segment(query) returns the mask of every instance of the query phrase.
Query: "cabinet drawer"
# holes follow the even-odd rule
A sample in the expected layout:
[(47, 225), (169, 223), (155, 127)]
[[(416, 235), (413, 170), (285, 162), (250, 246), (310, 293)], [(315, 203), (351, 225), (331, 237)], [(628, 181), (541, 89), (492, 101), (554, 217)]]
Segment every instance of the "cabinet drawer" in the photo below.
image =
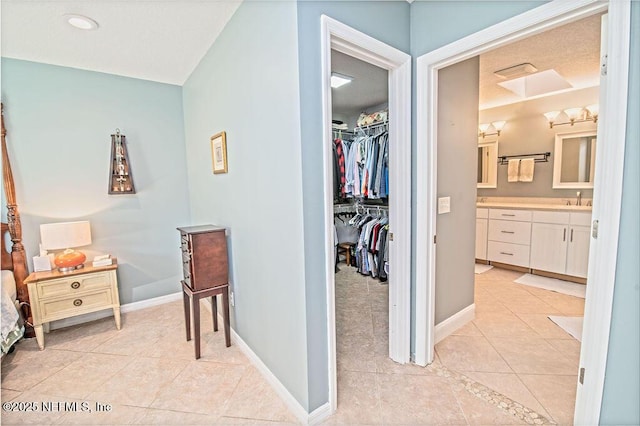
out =
[(532, 216), (531, 211), (525, 210), (494, 209), (489, 209), (489, 218), (492, 219), (510, 220), (515, 221), (531, 221)]
[(569, 223), (569, 212), (538, 211), (533, 211), (532, 221), (536, 223), (544, 223), (565, 225)]
[(492, 241), (488, 241), (488, 260), (525, 267), (529, 267), (529, 246), (523, 245)]
[(476, 211), (476, 218), (479, 219), (485, 219), (489, 217), (489, 212), (487, 208), (477, 208)]
[(47, 322), (55, 318), (63, 318), (93, 311), (103, 308), (109, 308), (114, 304), (111, 289), (81, 294), (76, 296), (68, 297), (61, 299), (40, 301), (40, 314), (43, 322)]
[(591, 213), (579, 212), (571, 212), (570, 215), (570, 224), (573, 225), (587, 226), (590, 227), (591, 225)]
[(103, 272), (84, 275), (76, 275), (72, 277), (51, 280), (37, 284), (38, 295), (40, 299), (48, 299), (48, 298), (74, 294), (93, 290), (108, 289), (111, 287), (111, 272)]
[(508, 243), (512, 243), (526, 245), (530, 245), (531, 231), (531, 222), (523, 222), (500, 220), (489, 220), (488, 239), (492, 241), (496, 241)]

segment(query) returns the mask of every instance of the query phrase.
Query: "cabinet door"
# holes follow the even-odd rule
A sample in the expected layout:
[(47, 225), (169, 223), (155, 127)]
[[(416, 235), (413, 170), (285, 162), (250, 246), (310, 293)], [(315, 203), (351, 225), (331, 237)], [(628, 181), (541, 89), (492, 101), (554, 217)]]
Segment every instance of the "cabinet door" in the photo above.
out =
[(569, 238), (567, 258), (566, 274), (579, 277), (586, 278), (588, 270), (588, 264), (590, 241), (590, 227), (586, 226), (571, 226), (569, 232)]
[(487, 241), (488, 223), (487, 219), (476, 219), (476, 233), (475, 256), (476, 259), (487, 260)]
[(567, 255), (568, 226), (564, 225), (553, 224), (533, 223), (532, 228), (530, 268), (551, 272), (564, 274), (566, 265)]

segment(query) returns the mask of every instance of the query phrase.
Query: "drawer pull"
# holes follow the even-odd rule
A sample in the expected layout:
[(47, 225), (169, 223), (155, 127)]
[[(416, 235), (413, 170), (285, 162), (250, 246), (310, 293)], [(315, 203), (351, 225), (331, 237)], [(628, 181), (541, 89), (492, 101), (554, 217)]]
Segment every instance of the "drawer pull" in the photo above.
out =
[(505, 255), (513, 256), (513, 253), (502, 252), (501, 250), (500, 254)]
[(73, 305), (77, 307), (77, 306), (81, 306), (83, 302), (82, 299), (76, 299), (73, 301)]
[(509, 234), (513, 234), (516, 232), (512, 231), (503, 231), (505, 230), (501, 231), (501, 233)]
[(78, 282), (72, 282), (70, 286), (71, 286), (72, 289), (76, 289), (80, 288), (80, 283)]
[(511, 217), (515, 217), (515, 214), (503, 214), (505, 213), (501, 214), (502, 216)]

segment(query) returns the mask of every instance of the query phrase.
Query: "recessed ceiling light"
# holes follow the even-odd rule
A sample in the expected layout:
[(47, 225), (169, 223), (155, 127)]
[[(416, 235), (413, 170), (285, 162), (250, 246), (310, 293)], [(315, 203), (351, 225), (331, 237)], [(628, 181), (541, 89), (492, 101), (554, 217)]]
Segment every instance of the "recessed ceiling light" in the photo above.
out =
[(94, 30), (98, 28), (98, 23), (94, 20), (85, 16), (74, 14), (65, 14), (64, 18), (67, 22), (67, 23), (76, 28), (84, 30)]
[(337, 88), (349, 83), (354, 79), (352, 77), (336, 73), (332, 73), (331, 76), (331, 87), (333, 88)]

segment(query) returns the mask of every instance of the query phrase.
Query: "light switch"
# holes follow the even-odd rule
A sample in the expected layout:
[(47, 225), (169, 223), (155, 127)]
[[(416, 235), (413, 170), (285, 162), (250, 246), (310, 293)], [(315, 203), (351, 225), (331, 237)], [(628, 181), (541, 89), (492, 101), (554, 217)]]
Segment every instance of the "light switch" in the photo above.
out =
[(442, 214), (451, 212), (450, 203), (450, 197), (442, 197), (438, 198), (438, 214)]

